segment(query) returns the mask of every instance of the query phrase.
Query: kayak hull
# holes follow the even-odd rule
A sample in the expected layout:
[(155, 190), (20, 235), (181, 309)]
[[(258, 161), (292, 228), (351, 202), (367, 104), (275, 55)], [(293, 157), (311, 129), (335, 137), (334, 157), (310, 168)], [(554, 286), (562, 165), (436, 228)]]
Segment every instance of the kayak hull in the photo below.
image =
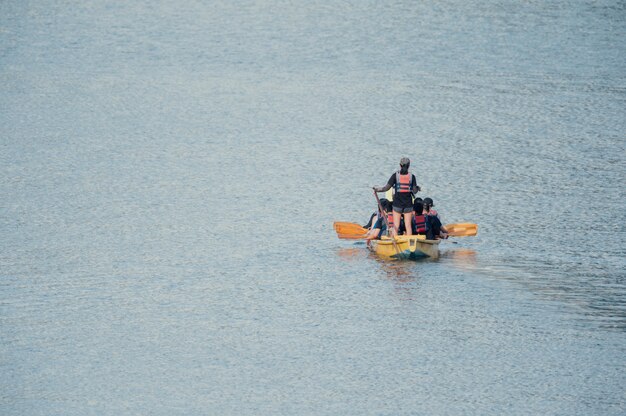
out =
[(397, 259), (414, 259), (431, 258), (435, 259), (439, 257), (439, 247), (440, 240), (427, 240), (422, 236), (398, 236), (395, 242), (386, 236), (379, 240), (372, 240), (370, 249), (377, 254), (386, 257)]

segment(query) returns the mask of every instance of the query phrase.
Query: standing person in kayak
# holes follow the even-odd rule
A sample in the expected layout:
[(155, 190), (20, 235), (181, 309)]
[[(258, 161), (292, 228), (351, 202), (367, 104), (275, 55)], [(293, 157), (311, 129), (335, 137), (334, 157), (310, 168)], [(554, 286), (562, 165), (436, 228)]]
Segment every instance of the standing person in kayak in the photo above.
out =
[[(422, 189), (417, 185), (415, 176), (409, 172), (410, 160), (404, 156), (400, 161), (400, 170), (391, 175), (386, 185), (382, 187), (373, 187), (375, 192), (385, 192), (392, 187), (396, 188), (393, 200), (393, 220), (395, 232), (397, 233), (401, 217), (404, 217), (405, 224), (411, 224), (413, 213), (413, 195)], [(412, 231), (410, 225), (406, 229), (407, 235), (412, 235)]]

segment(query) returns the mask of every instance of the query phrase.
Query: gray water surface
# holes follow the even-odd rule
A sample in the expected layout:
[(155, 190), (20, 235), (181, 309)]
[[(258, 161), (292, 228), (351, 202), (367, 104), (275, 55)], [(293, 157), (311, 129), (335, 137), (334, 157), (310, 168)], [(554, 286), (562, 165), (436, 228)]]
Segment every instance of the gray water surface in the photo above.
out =
[[(485, 2), (339, 1), (93, 2), (5, 1), (0, 4), (0, 409), (1, 415), (380, 414), (499, 414), (620, 415), (626, 413), (626, 261), (624, 192), (626, 180), (626, 6), (620, 1)], [(332, 221), (365, 222), (374, 208), (371, 186), (384, 184), (403, 155), (410, 157), (424, 196), (432, 197), (445, 222), (478, 222), (479, 236), (441, 243), (441, 259), (416, 262), (388, 261), (369, 253), (361, 243), (336, 239)]]

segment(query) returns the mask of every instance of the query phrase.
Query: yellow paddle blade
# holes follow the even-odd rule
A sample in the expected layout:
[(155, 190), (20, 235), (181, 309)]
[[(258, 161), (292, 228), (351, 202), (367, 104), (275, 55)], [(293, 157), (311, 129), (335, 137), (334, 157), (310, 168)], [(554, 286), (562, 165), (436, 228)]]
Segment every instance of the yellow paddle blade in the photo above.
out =
[(449, 236), (459, 237), (464, 236), (476, 236), (478, 229), (478, 225), (473, 223), (454, 223), (452, 224), (447, 224), (443, 227), (448, 231)]

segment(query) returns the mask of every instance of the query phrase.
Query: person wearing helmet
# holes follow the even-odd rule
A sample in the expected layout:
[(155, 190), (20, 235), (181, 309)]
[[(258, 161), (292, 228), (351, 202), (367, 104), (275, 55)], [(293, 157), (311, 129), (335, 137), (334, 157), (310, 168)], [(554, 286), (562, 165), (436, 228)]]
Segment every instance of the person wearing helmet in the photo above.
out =
[[(379, 187), (373, 187), (375, 192), (385, 192), (394, 186), (395, 192), (392, 205), (393, 209), (393, 217), (394, 229), (397, 235), (402, 216), (405, 224), (411, 224), (413, 212), (413, 195), (422, 189), (417, 185), (415, 176), (409, 172), (410, 162), (409, 158), (403, 157), (400, 161), (400, 169), (392, 174), (385, 186)], [(410, 225), (406, 230), (407, 235), (413, 235)]]
[(431, 240), (435, 239), (444, 238), (444, 239), (448, 237), (447, 231), (443, 225), (440, 218), (438, 212), (434, 208), (434, 201), (428, 197), (423, 199), (423, 213), (425, 217), (426, 233), (426, 238)]
[(424, 214), (427, 215), (431, 215), (439, 217), (437, 211), (433, 208), (434, 204), (433, 200), (429, 197), (423, 199), (423, 206)]
[(413, 205), (413, 209), (414, 211), (412, 227), (413, 227), (413, 233), (419, 235), (426, 235), (426, 217), (423, 213), (423, 202), (421, 198), (416, 198)]

